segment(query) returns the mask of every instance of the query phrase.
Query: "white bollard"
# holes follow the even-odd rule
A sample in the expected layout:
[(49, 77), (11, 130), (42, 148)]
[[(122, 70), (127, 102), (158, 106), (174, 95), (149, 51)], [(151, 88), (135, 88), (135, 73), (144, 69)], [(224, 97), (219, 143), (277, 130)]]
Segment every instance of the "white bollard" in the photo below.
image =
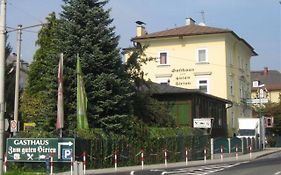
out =
[(185, 149), (186, 161), (186, 167), (188, 164), (188, 148)]
[(115, 171), (117, 171), (117, 151), (115, 151), (114, 154), (114, 161), (115, 167)]
[(51, 154), (50, 157), (50, 175), (53, 175), (53, 154)]
[(252, 146), (250, 144), (249, 149), (249, 154), (251, 160), (252, 158)]
[(211, 138), (210, 143), (211, 151), (210, 149), (211, 159), (212, 161), (214, 158), (214, 140), (215, 139)]
[(7, 171), (7, 154), (5, 152), (4, 159), (4, 170), (3, 168), (5, 174)]
[(86, 152), (83, 152), (83, 174), (86, 174)]
[(167, 152), (166, 148), (164, 152), (165, 160), (165, 166), (167, 169)]
[(205, 146), (204, 151), (204, 163), (206, 163), (207, 157), (207, 151)]
[(241, 140), (241, 144), (242, 154), (244, 154), (244, 142), (242, 138)]
[(70, 166), (71, 170), (70, 168), (71, 175), (73, 175), (73, 156), (71, 156), (70, 162), (71, 160), (70, 165)]
[(238, 146), (237, 144), (235, 149), (236, 155), (236, 160), (238, 160)]
[(142, 148), (141, 153), (141, 161), (142, 171), (144, 168), (144, 150)]
[(223, 160), (223, 145), (221, 145), (221, 150), (220, 148), (221, 153), (220, 157), (222, 162)]
[(231, 146), (232, 148), (231, 142), (231, 138), (228, 138), (228, 147), (229, 153), (228, 151), (230, 157), (231, 151)]

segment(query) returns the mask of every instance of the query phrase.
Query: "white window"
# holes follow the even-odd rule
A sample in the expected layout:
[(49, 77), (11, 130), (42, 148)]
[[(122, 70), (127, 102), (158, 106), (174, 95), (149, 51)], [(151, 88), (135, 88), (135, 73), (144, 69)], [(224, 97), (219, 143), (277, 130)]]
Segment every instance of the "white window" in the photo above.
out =
[(235, 123), (234, 112), (232, 110), (231, 115), (231, 127), (234, 128), (235, 128)]
[(243, 69), (243, 59), (239, 56), (238, 55), (238, 60), (239, 68), (242, 69)]
[(228, 55), (229, 65), (233, 65), (233, 58), (231, 49), (228, 50)]
[(198, 79), (197, 84), (197, 88), (201, 91), (205, 93), (208, 93), (209, 91), (209, 83), (207, 79)]
[(170, 84), (170, 80), (169, 77), (160, 77), (162, 78), (157, 78), (157, 83), (162, 84)]
[(245, 84), (243, 80), (240, 80), (239, 88), (240, 94), (240, 98), (243, 99), (246, 97), (245, 94), (245, 85), (243, 84)]
[(230, 94), (233, 95), (234, 95), (234, 82), (232, 77), (230, 77), (229, 85), (230, 87)]
[(197, 62), (200, 63), (206, 63), (208, 60), (208, 53), (207, 49), (203, 49), (205, 48), (201, 49), (197, 49)]
[(168, 63), (168, 56), (167, 52), (160, 52), (159, 57), (159, 64), (162, 65), (167, 65)]
[(218, 125), (221, 126), (222, 126), (222, 119), (220, 117), (218, 120)]

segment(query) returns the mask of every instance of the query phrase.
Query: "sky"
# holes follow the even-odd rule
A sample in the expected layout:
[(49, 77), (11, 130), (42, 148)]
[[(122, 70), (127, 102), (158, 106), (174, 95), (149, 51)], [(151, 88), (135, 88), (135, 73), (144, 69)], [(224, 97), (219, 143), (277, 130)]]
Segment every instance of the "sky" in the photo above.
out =
[[(272, 70), (277, 70), (281, 72), (281, 3), (277, 0), (184, 0), (110, 0), (106, 7), (111, 9), (111, 16), (114, 20), (112, 25), (116, 27), (115, 33), (120, 36), (119, 47), (124, 48), (132, 46), (130, 39), (136, 35), (136, 26), (135, 21), (139, 20), (146, 22), (146, 30), (150, 33), (185, 25), (185, 18), (192, 17), (198, 23), (203, 22), (203, 16), (201, 12), (204, 11), (204, 18), (207, 26), (229, 29), (234, 31), (240, 37), (246, 40), (255, 50), (259, 55), (251, 58), (251, 70), (262, 70), (265, 66)], [(63, 0), (7, 0), (7, 27), (15, 28), (20, 24), (24, 27), (40, 24), (46, 22), (45, 18), (53, 11), (58, 14), (62, 11)], [(21, 55), (24, 60), (30, 63), (37, 48), (35, 44), (40, 27), (35, 27), (24, 30), (22, 36)], [(9, 37), (8, 41), (12, 47), (14, 52), (16, 52), (16, 32), (8, 32)], [(12, 29), (8, 28), (8, 31)]]

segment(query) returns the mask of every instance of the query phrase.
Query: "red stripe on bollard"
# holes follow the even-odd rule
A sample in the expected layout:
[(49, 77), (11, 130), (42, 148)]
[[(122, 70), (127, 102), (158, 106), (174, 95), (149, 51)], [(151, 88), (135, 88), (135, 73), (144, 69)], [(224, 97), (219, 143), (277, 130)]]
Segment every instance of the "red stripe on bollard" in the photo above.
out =
[(144, 151), (145, 150), (141, 149), (141, 160), (142, 170), (144, 167)]
[(83, 152), (83, 171), (85, 175), (86, 173), (86, 152)]
[(114, 156), (114, 161), (115, 167), (115, 171), (117, 171), (117, 151), (115, 149)]

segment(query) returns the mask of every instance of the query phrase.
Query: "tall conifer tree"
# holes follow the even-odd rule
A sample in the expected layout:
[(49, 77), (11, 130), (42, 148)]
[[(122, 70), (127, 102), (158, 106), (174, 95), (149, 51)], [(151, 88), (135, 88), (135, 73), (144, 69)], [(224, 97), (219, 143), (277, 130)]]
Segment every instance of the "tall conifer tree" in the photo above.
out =
[(60, 51), (65, 54), (64, 67), (64, 80), (65, 104), (65, 112), (68, 116), (66, 126), (70, 129), (74, 129), (76, 125), (76, 75), (75, 71), (76, 55), (79, 54), (81, 61), (81, 66), (84, 77), (85, 88), (88, 99), (88, 109), (87, 114), (90, 128), (100, 127), (114, 132), (120, 133), (128, 131), (130, 116), (132, 114), (131, 99), (132, 92), (131, 85), (123, 68), (118, 47), (118, 42), (119, 38), (114, 32), (114, 28), (112, 25), (112, 20), (109, 15), (110, 10), (105, 9), (106, 0), (64, 0), (65, 4), (61, 16), (61, 21), (59, 27), (59, 41)]
[(36, 52), (33, 61), (30, 65), (28, 75), (28, 84), (23, 94), (21, 106), (21, 110), (23, 117), (24, 122), (36, 122), (36, 129), (40, 131), (52, 131), (55, 129), (56, 115), (57, 84), (57, 70), (58, 65), (59, 55), (57, 44), (57, 29), (58, 21), (55, 15), (55, 13), (51, 13), (47, 18), (48, 23), (44, 25), (38, 35), (37, 46), (38, 44), (39, 48)]

